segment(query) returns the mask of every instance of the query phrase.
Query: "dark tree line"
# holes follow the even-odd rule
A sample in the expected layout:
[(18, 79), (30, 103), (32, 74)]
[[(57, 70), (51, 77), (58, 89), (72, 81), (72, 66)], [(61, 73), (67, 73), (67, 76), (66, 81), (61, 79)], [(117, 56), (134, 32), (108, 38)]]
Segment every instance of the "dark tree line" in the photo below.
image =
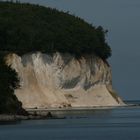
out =
[(111, 50), (109, 46), (106, 42), (105, 37), (106, 32), (101, 26), (97, 27), (97, 28), (87, 23), (83, 20), (78, 17), (73, 16), (68, 14), (69, 13), (60, 12), (55, 9), (47, 8), (41, 6), (28, 4), (24, 4), (8, 2), (0, 2), (0, 43), (1, 45), (0, 50), (7, 51), (17, 52), (21, 55), (28, 52), (36, 51), (40, 51), (49, 53), (53, 53), (57, 51), (62, 52), (66, 52), (70, 53), (74, 55), (95, 54), (103, 59), (107, 59), (111, 54)]

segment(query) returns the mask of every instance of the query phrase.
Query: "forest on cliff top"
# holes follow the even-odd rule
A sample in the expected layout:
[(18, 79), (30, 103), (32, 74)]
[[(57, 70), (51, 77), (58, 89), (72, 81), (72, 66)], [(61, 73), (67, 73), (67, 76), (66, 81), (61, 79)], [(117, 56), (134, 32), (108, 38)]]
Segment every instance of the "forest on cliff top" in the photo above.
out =
[(57, 51), (64, 53), (70, 53), (79, 56), (86, 54), (95, 54), (103, 59), (107, 59), (111, 54), (111, 50), (105, 39), (105, 34), (108, 32), (100, 26), (99, 27), (95, 27), (89, 24), (79, 17), (73, 16), (69, 14), (58, 10), (37, 5), (6, 2), (0, 2), (0, 42), (1, 48), (0, 46), (0, 51), (5, 51), (16, 52), (21, 55), (29, 52), (40, 51), (46, 53), (53, 53)]

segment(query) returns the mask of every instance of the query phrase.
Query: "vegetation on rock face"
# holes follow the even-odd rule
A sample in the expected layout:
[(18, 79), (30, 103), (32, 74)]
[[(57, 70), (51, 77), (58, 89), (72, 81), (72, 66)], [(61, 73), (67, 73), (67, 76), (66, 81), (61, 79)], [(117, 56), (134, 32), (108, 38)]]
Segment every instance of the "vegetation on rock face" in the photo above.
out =
[(40, 51), (44, 53), (53, 53), (57, 51), (64, 53), (70, 53), (77, 57), (81, 56), (85, 54), (94, 54), (105, 60), (111, 55), (111, 50), (106, 42), (105, 37), (106, 31), (100, 26), (96, 28), (86, 22), (78, 17), (73, 16), (63, 12), (58, 11), (55, 9), (48, 8), (41, 6), (37, 5), (25, 4), (9, 2), (0, 2), (0, 113), (18, 113), (22, 111), (21, 103), (19, 102), (14, 94), (14, 91), (18, 86), (19, 81), (16, 72), (9, 67), (4, 63), (4, 58), (6, 54), (11, 52), (16, 53), (20, 55), (27, 53), (36, 51)]
[(5, 55), (4, 53), (0, 53), (0, 114), (3, 113), (19, 114), (23, 114), (26, 112), (22, 109), (22, 105), (21, 102), (18, 101), (16, 96), (14, 94), (14, 89), (15, 89), (19, 87), (19, 80), (15, 71), (10, 68), (10, 66), (7, 66), (5, 63)]

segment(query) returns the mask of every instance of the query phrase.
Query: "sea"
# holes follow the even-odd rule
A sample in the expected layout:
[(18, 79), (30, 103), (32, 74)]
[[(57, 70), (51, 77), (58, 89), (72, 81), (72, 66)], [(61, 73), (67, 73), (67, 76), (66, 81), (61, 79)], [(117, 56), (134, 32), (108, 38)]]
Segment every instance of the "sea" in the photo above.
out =
[(109, 108), (99, 109), (81, 110), (55, 111), (54, 113), (59, 116), (59, 119), (37, 120), (32, 120), (22, 121), (14, 123), (10, 123), (0, 124), (0, 140), (140, 140), (140, 101), (127, 101), (128, 104), (137, 104), (135, 105), (137, 106), (133, 105), (127, 107)]

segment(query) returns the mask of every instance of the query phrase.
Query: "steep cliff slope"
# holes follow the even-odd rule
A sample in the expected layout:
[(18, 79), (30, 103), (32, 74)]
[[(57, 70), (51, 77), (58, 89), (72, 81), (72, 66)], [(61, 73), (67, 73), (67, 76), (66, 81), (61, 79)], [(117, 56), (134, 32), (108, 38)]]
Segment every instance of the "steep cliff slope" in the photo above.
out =
[(94, 55), (87, 55), (76, 60), (72, 55), (68, 54), (56, 53), (52, 56), (47, 54), (39, 53), (33, 53), (24, 55), (21, 57), (15, 54), (11, 54), (7, 56), (7, 64), (17, 71), (21, 81), (21, 88), (15, 91), (15, 93), (18, 98), (23, 104), (24, 108), (44, 107), (42, 108), (51, 107), (64, 107), (68, 106), (77, 107), (102, 106), (115, 106), (123, 104), (120, 98), (116, 95), (114, 93), (112, 89), (112, 83), (111, 70), (107, 63), (98, 57)]

